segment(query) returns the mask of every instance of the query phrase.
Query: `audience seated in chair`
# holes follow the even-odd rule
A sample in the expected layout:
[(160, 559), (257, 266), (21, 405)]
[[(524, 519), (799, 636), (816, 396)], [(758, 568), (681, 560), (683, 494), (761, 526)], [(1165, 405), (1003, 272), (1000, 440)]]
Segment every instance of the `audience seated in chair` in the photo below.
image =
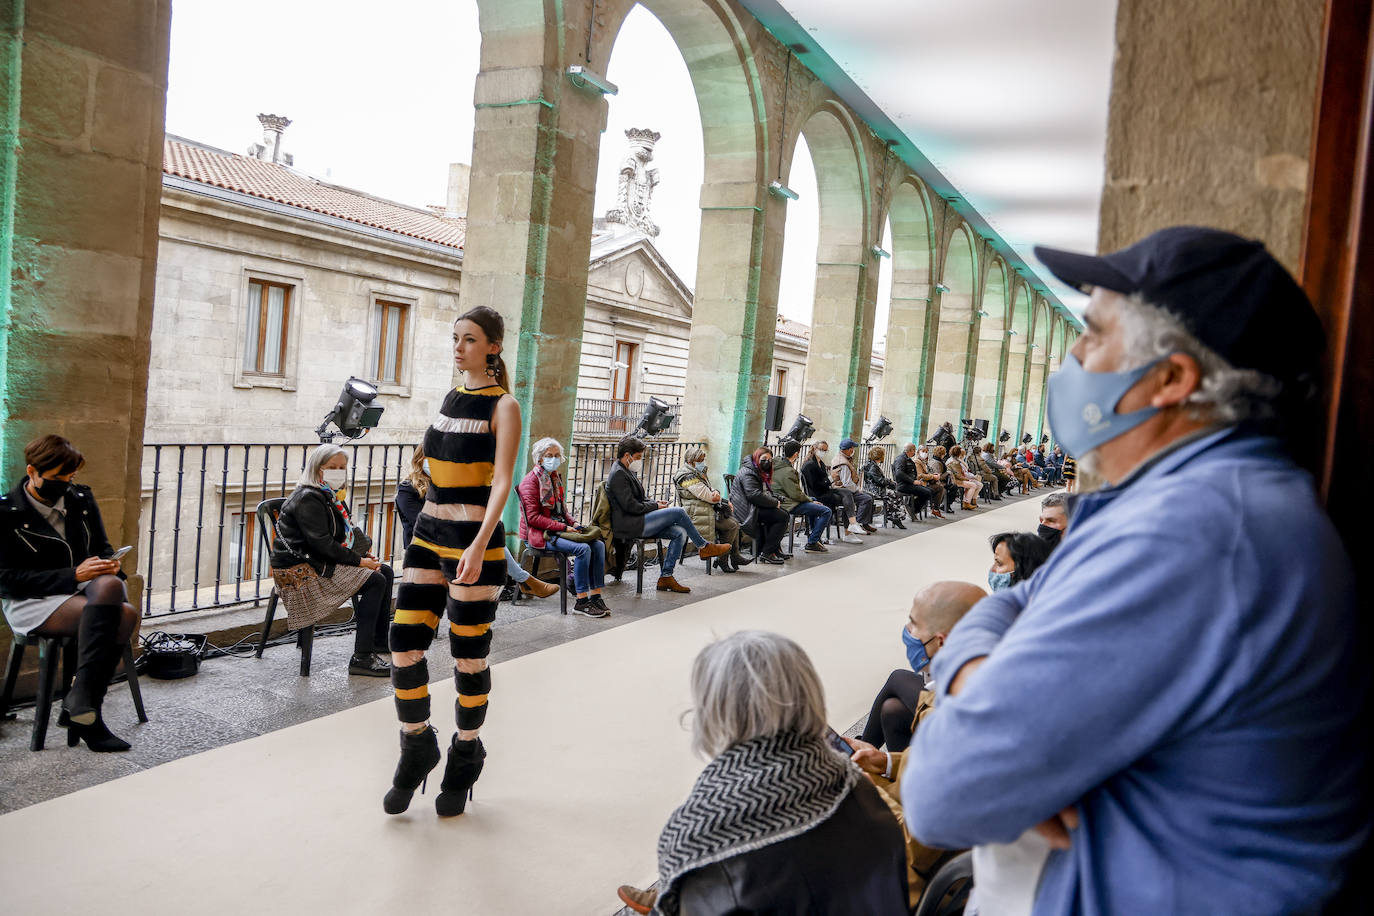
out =
[(859, 536), (866, 532), (855, 519), (856, 503), (850, 491), (833, 487), (827, 463), (829, 444), (823, 440), (814, 445), (809, 456), (800, 468), (799, 473), (807, 491), (814, 499), (831, 509), (847, 527), (839, 539), (846, 543), (863, 543)]
[(952, 475), (956, 486), (963, 489), (963, 500), (961, 508), (970, 510), (979, 508), (977, 500), (983, 485), (982, 479), (971, 472), (965, 459), (965, 452), (961, 446), (955, 445), (949, 452), (949, 459), (945, 465)]
[(781, 507), (782, 503), (771, 487), (773, 462), (771, 450), (761, 447), (745, 458), (732, 485), (731, 501), (735, 517), (742, 530), (757, 532), (756, 557), (761, 564), (780, 565), (792, 555), (781, 550), (781, 542), (789, 516)]
[(365, 532), (352, 524), (346, 497), (348, 455), (342, 447), (325, 443), (310, 453), (298, 484), (281, 508), (270, 558), (273, 577), (292, 630), (315, 625), (358, 594), (354, 648), (348, 670), (351, 675), (389, 677), (388, 639), (391, 617), (393, 570), (371, 554), (372, 542)]
[(732, 573), (752, 561), (740, 552), (740, 526), (734, 517), (731, 502), (710, 485), (706, 450), (697, 445), (688, 449), (684, 457), (684, 466), (675, 473), (673, 478), (681, 504), (703, 537), (714, 543), (722, 543), (730, 545), (730, 554), (713, 559), (715, 566), (726, 573)]
[(637, 912), (705, 916), (750, 913), (793, 914), (897, 914), (909, 911), (902, 833), (874, 785), (828, 744), (823, 686), (809, 658), (794, 641), (773, 633), (743, 630), (707, 646), (696, 657), (691, 676), (693, 748), (709, 761), (682, 805), (670, 817), (658, 844), (658, 891), (621, 886), (620, 899)]
[(869, 535), (873, 534), (878, 530), (872, 524), (875, 502), (871, 494), (865, 492), (861, 484), (861, 475), (855, 463), (855, 456), (857, 444), (854, 440), (847, 438), (840, 441), (839, 453), (830, 469), (831, 484), (837, 491), (850, 493), (856, 507), (853, 518), (862, 530), (858, 533)]
[(882, 499), (884, 504), (884, 523), (890, 522), (899, 529), (907, 527), (902, 523), (903, 511), (895, 482), (886, 475), (881, 463), (885, 457), (885, 450), (880, 446), (874, 446), (868, 450), (868, 459), (863, 468), (863, 478), (864, 488), (875, 500)]
[(107, 688), (136, 628), (139, 616), (127, 597), (124, 573), (106, 534), (98, 505), (89, 487), (72, 482), (86, 460), (67, 439), (50, 434), (31, 440), (24, 449), (26, 475), (6, 494), (0, 496), (0, 605), (12, 632), (54, 637), (76, 636), (76, 672), (63, 701), (59, 724), (65, 724), (95, 752), (126, 751), (131, 745), (108, 730), (101, 712)]
[(790, 515), (803, 518), (808, 526), (807, 539), (804, 549), (808, 552), (827, 552), (827, 548), (821, 541), (833, 516), (832, 510), (806, 495), (802, 488), (799, 476), (794, 464), (801, 447), (795, 440), (787, 439), (782, 444), (780, 457), (774, 458), (772, 487), (781, 502), (781, 508)]
[(698, 531), (682, 507), (669, 507), (665, 500), (648, 500), (639, 476), (643, 463), (645, 444), (635, 437), (624, 437), (616, 446), (616, 461), (606, 481), (606, 493), (609, 503), (613, 537), (625, 539), (667, 537), (670, 542), (661, 561), (660, 576), (656, 586), (658, 591), (689, 593), (691, 589), (677, 582), (673, 574), (686, 542), (691, 539), (703, 560), (727, 554), (731, 548), (726, 544), (709, 544)]
[(925, 445), (917, 447), (915, 443), (909, 443), (905, 454), (911, 458), (911, 465), (915, 471), (915, 478), (918, 484), (927, 488), (930, 492), (933, 499), (931, 513), (937, 518), (943, 518), (941, 508), (947, 508), (947, 493), (943, 478), (943, 466), (933, 459), (931, 450)]
[[(422, 445), (417, 445), (413, 451), (407, 477), (398, 484), (394, 503), (401, 522), (403, 534), (403, 550), (410, 545), (416, 520), (423, 506), (430, 482), (428, 464)], [(508, 575), (515, 583), (522, 594), (539, 598), (547, 598), (558, 593), (558, 586), (543, 581), (533, 576), (518, 563), (507, 548), (505, 554)]]
[[(893, 479), (897, 491), (907, 497), (913, 520), (917, 518), (927, 505), (931, 505), (935, 497), (934, 491), (921, 480), (922, 474), (915, 461), (918, 450), (915, 443), (908, 443), (900, 454), (896, 456), (893, 466)], [(928, 480), (932, 475), (925, 474)]]
[(917, 593), (913, 600), (902, 635), (911, 668), (894, 671), (874, 702), (862, 738), (847, 739), (855, 751), (852, 760), (867, 773), (880, 790), (897, 820), (902, 824), (906, 841), (910, 903), (914, 907), (935, 863), (944, 855), (944, 851), (923, 846), (906, 832), (900, 797), (900, 776), (905, 763), (905, 750), (922, 719), (934, 708), (935, 694), (926, 688), (924, 678), (929, 673), (929, 662), (941, 648), (947, 635), (967, 612), (986, 595), (983, 589), (969, 583), (947, 581), (936, 583)]
[(521, 515), (518, 529), (520, 538), (536, 550), (551, 550), (572, 560), (575, 601), (572, 613), (597, 618), (608, 616), (610, 611), (602, 596), (606, 564), (606, 548), (599, 530), (593, 531), (572, 517), (566, 506), (564, 482), (558, 470), (564, 459), (562, 445), (555, 439), (548, 437), (536, 441), (531, 449), (532, 468), (516, 488), (521, 507)]
[(946, 512), (952, 511), (954, 502), (965, 495), (963, 488), (956, 483), (954, 475), (946, 460), (948, 453), (944, 446), (936, 446), (930, 451), (929, 464), (933, 472), (937, 474), (944, 489), (944, 508)]

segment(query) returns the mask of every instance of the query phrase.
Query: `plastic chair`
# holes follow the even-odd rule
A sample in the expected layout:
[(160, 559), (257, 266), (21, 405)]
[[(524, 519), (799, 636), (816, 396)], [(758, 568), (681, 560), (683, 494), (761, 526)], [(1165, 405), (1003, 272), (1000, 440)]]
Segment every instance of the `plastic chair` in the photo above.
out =
[(974, 884), (971, 852), (965, 850), (942, 864), (926, 886), (912, 916), (956, 916), (963, 913)]
[[(569, 559), (568, 555), (549, 547), (538, 548), (525, 541), (525, 547), (535, 558), (534, 567), (537, 571), (539, 558), (549, 558), (554, 560), (557, 565), (560, 597), (560, 611), (563, 616), (568, 614), (567, 598), (568, 594), (568, 574), (567, 567)], [(527, 530), (532, 530), (523, 502), (516, 493), (517, 500), (520, 504)], [(520, 594), (517, 587), (517, 601)]]
[[(286, 500), (284, 496), (261, 501), (255, 509), (259, 531), (266, 553), (270, 555), (275, 537), (278, 517)], [(312, 624), (297, 631), (297, 646), (301, 654), (299, 675), (307, 678), (310, 674), (315, 628)], [(279, 591), (274, 584), (270, 594), (259, 642), (255, 652), (255, 658), (262, 658), (279, 599)], [(356, 593), (350, 598), (356, 616), (358, 600)]]
[[(15, 687), (27, 646), (33, 644), (38, 646), (40, 659), (34, 721), (30, 741), (30, 751), (40, 751), (44, 747), (55, 689), (58, 670), (57, 655), (61, 653), (62, 687), (58, 697), (64, 696), (74, 677), (77, 640), (75, 635), (53, 636), (13, 633), (14, 639), (6, 670), (3, 693), (0, 697), (0, 721), (7, 718)], [(122, 657), (129, 687), (139, 722), (148, 722), (142, 698), (131, 645), (123, 646)], [(67, 742), (69, 747), (76, 746), (80, 741), (74, 729), (68, 731)]]

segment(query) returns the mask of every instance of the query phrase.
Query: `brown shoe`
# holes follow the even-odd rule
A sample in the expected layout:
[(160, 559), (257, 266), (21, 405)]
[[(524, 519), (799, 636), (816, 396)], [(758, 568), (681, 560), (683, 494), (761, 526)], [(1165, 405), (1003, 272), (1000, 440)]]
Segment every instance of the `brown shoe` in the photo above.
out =
[(709, 559), (729, 553), (731, 549), (731, 545), (718, 543), (716, 544), (709, 544), (699, 549), (697, 554), (704, 559)]
[(939, 509), (932, 509), (931, 514), (936, 518), (944, 519), (944, 517)]
[(649, 914), (657, 902), (657, 890), (644, 890), (627, 885), (621, 885), (617, 892), (619, 897), (625, 905), (636, 913)]
[(679, 593), (690, 593), (690, 588), (682, 585), (676, 581), (674, 577), (670, 576), (662, 576), (657, 581), (657, 591), (669, 591)]
[(541, 598), (549, 597), (558, 594), (559, 586), (553, 583), (547, 583), (532, 576), (520, 584), (520, 590), (523, 594)]

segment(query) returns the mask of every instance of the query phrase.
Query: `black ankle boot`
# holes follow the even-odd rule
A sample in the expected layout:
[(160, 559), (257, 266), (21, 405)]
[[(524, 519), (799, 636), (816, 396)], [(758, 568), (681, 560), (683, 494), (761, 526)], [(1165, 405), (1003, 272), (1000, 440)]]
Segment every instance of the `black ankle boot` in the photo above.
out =
[(384, 797), (384, 810), (389, 814), (398, 814), (407, 810), (415, 789), (427, 785), (427, 775), (438, 763), (442, 756), (437, 743), (437, 734), (434, 728), (428, 726), (423, 732), (409, 734), (403, 731), (400, 736), (401, 756), (393, 778), (393, 786)]
[(91, 751), (99, 753), (128, 751), (132, 748), (129, 743), (110, 732), (102, 717), (97, 716), (93, 724), (88, 725), (68, 724), (68, 747), (75, 747), (79, 741), (84, 740)]
[(472, 788), (483, 769), (486, 753), (480, 739), (459, 740), (456, 733), (451, 744), (440, 794), (436, 798), (436, 813), (442, 817), (451, 817), (463, 814), (467, 801), (471, 798)]
[(733, 573), (738, 571), (738, 569), (730, 564), (726, 555), (715, 559), (714, 562), (716, 568), (726, 573)]

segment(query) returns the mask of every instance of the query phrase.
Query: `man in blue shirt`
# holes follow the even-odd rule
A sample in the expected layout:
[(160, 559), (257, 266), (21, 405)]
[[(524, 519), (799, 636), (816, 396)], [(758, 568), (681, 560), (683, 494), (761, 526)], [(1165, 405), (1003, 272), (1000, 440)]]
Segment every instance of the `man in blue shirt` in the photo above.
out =
[(1062, 279), (1091, 293), (1084, 332), (1049, 386), (1048, 416), (1056, 439), (1107, 487), (1074, 500), (1068, 532), (1048, 562), (1029, 580), (981, 601), (954, 630), (932, 668), (939, 701), (916, 735), (901, 787), (910, 832), (924, 843), (953, 848), (1011, 843), (1034, 827), (1053, 848), (1031, 892), (1034, 914), (1201, 913), (1270, 914), (1314, 911), (1339, 888), (1348, 859), (1365, 839), (1368, 817), (1360, 787), (1363, 743), (1353, 727), (1367, 692), (1351, 637), (1355, 627), (1354, 578), (1348, 558), (1306, 474), (1290, 457), (1293, 430), (1317, 407), (1309, 399), (1323, 343), (1322, 329), (1304, 294), (1261, 244), (1214, 230), (1178, 226), (1102, 258), (1037, 249), (1038, 256)]

